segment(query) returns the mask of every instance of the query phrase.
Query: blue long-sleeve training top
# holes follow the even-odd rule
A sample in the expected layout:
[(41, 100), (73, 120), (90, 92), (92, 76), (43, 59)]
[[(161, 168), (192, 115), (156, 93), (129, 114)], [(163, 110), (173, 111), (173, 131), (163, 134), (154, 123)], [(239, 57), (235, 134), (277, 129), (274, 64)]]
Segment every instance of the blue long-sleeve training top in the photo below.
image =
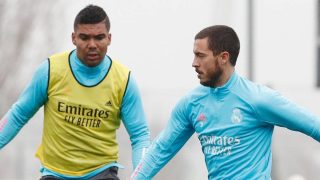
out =
[[(48, 99), (47, 91), (48, 83), (49, 62), (46, 59), (38, 68), (34, 74), (32, 80), (22, 92), (17, 101), (5, 115), (0, 122), (0, 150), (15, 137), (20, 130), (39, 109), (39, 108), (45, 104)], [(123, 123), (130, 137), (132, 147), (133, 167), (136, 167), (142, 156), (144, 149), (150, 145), (150, 135), (145, 116), (142, 103), (141, 96), (135, 81), (130, 75), (127, 87), (122, 103), (120, 115)], [(97, 67), (87, 67), (77, 58), (75, 50), (70, 57), (70, 64), (74, 74), (79, 82), (87, 86), (91, 86), (96, 84), (104, 78), (111, 64), (109, 57), (107, 55), (104, 59)], [(54, 175), (59, 176), (65, 179), (81, 178), (86, 179), (95, 175), (107, 168), (111, 166), (122, 166), (116, 163), (112, 163), (107, 165), (81, 177), (71, 177), (56, 173), (44, 168), (41, 170), (43, 175)]]
[(193, 134), (196, 133), (201, 144), (208, 172), (208, 179), (270, 179), (272, 159), (271, 146), (272, 136), (275, 125), (301, 132), (311, 137), (320, 142), (320, 119), (303, 108), (295, 104), (282, 96), (277, 92), (261, 85), (257, 85), (234, 73), (224, 86), (216, 88), (212, 88), (200, 86), (191, 92), (180, 101), (173, 110), (171, 117), (167, 126), (154, 141), (143, 159), (132, 176), (135, 180), (150, 179), (176, 154)]

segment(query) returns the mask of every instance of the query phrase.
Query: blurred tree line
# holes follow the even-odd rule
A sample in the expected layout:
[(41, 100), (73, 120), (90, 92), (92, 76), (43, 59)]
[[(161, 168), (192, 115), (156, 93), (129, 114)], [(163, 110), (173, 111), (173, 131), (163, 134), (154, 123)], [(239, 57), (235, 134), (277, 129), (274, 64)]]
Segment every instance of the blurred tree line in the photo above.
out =
[[(51, 54), (57, 50), (62, 41), (60, 37), (62, 32), (66, 32), (64, 18), (64, 8), (61, 4), (61, 0), (50, 1), (36, 0), (0, 0), (0, 120), (10, 108), (10, 107), (17, 99), (22, 90), (31, 79), (34, 72), (39, 65), (43, 61)], [(9, 146), (3, 149), (0, 153), (0, 179), (27, 179), (38, 176), (38, 169), (28, 169), (34, 158), (33, 155), (37, 144), (41, 136), (36, 132), (41, 130), (41, 123), (33, 122), (38, 126), (33, 126), (26, 130), (21, 136), (17, 136), (13, 142), (10, 142)]]
[(62, 30), (60, 25), (63, 14), (62, 9), (59, 8), (60, 0), (53, 1), (31, 0), (1, 0), (0, 3), (0, 71), (0, 114), (2, 117), (12, 104), (16, 100), (22, 89), (31, 78), (31, 76), (37, 66), (54, 50), (57, 43), (55, 41)]

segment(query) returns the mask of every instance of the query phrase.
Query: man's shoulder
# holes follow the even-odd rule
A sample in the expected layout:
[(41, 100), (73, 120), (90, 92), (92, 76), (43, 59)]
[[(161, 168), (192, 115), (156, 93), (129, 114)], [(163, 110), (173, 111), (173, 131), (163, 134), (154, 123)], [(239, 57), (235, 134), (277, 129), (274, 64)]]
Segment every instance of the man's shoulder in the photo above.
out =
[(267, 85), (266, 85), (256, 82), (254, 82), (245, 78), (241, 77), (238, 82), (232, 89), (232, 93), (239, 97), (247, 102), (250, 102), (250, 104), (257, 104), (268, 100), (269, 97), (274, 95), (274, 94), (278, 92), (271, 87)]
[(113, 59), (109, 57), (108, 57), (110, 60), (112, 64), (112, 66), (119, 68), (124, 69), (128, 71), (130, 71), (130, 69), (125, 65), (118, 60), (117, 59)]
[(52, 59), (56, 59), (64, 57), (69, 57), (72, 52), (73, 51), (68, 50), (70, 51), (65, 51), (56, 53), (51, 55), (49, 58), (51, 60)]
[(202, 85), (199, 85), (197, 86), (190, 91), (184, 96), (183, 97), (182, 99), (185, 101), (191, 102), (194, 101), (199, 101), (199, 100), (204, 98), (207, 97), (210, 91), (210, 88), (206, 87)]
[(234, 86), (232, 86), (231, 91), (236, 94), (241, 94), (245, 95), (246, 94), (251, 95), (256, 93), (257, 91), (258, 93), (259, 88), (264, 88), (264, 86), (258, 83), (252, 81), (244, 77), (240, 76), (238, 76), (238, 79)]

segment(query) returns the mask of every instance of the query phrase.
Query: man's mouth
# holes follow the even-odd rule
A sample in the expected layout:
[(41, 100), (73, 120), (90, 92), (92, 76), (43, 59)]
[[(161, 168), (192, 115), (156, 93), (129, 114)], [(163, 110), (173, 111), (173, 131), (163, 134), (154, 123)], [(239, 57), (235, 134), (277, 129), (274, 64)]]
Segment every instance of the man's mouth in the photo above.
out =
[(86, 55), (88, 56), (88, 59), (93, 60), (97, 59), (98, 57), (99, 59), (99, 55), (95, 53), (90, 54)]
[(195, 70), (197, 74), (198, 72), (198, 75), (202, 74), (202, 72), (196, 69), (197, 70)]

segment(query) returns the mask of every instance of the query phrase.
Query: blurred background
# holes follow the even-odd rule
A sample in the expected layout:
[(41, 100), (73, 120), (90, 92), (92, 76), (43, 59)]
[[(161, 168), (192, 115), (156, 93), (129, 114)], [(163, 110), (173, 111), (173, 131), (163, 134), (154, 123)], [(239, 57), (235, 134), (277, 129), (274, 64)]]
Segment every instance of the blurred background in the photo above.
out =
[[(196, 74), (191, 66), (193, 58), (192, 48), (195, 34), (205, 27), (216, 24), (225, 24), (233, 27), (238, 34), (241, 42), (241, 49), (236, 68), (237, 73), (259, 83), (269, 86), (279, 91), (288, 98), (305, 107), (315, 114), (320, 115), (320, 81), (319, 28), (320, 0), (270, 0), (266, 1), (250, 0), (157, 0), (121, 0), (117, 1), (105, 0), (57, 0), (53, 1), (35, 0), (0, 0), (0, 116), (3, 116), (17, 99), (22, 90), (31, 79), (36, 67), (51, 54), (72, 49), (71, 36), (73, 29), (73, 21), (77, 13), (88, 4), (94, 4), (104, 7), (111, 21), (112, 43), (107, 54), (129, 67), (140, 88), (144, 106), (151, 132), (152, 140), (165, 127), (171, 111), (178, 100), (189, 91), (199, 84)], [(277, 127), (273, 137), (273, 161), (272, 180), (320, 180), (320, 144), (313, 139), (300, 133)], [(37, 113), (8, 145), (0, 151), (0, 180), (28, 180), (39, 179), (40, 175), (39, 171), (40, 165), (34, 154), (40, 142), (42, 131), (43, 111), (41, 108)], [(207, 179), (207, 172), (200, 144), (195, 134), (182, 149), (154, 179), (195, 180)], [(122, 125), (118, 133), (120, 152), (120, 163), (127, 167), (119, 172), (121, 179), (127, 179), (132, 171), (130, 141), (125, 129)]]

